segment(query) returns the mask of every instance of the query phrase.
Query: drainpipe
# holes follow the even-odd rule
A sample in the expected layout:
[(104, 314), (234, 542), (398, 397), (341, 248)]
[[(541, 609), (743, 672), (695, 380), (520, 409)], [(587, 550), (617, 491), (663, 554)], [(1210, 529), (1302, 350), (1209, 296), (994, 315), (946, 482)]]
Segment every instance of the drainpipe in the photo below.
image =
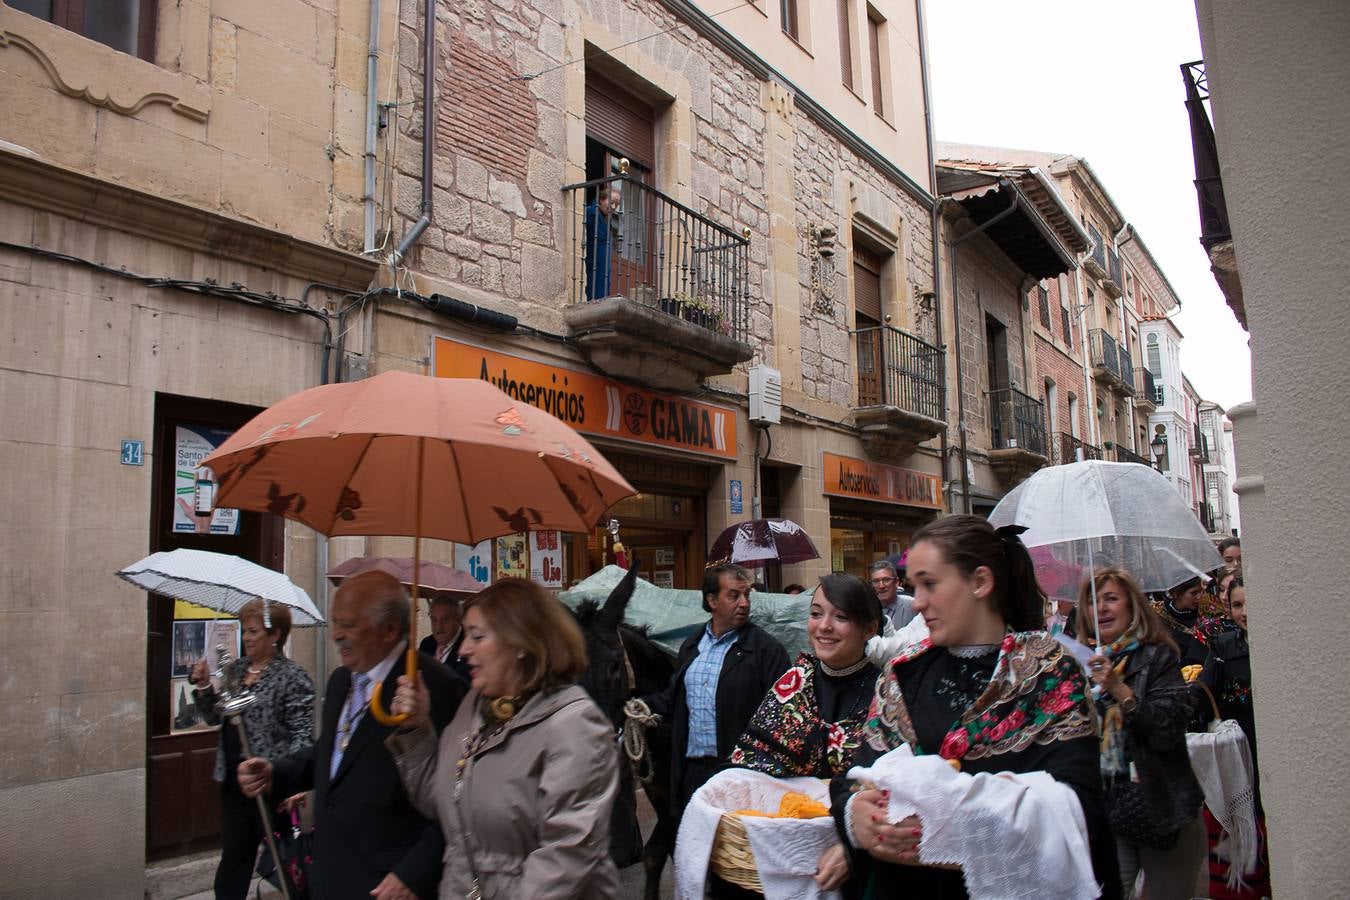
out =
[(433, 187), (434, 119), (435, 17), (436, 0), (424, 0), (424, 52), (423, 119), (422, 160), (422, 191), (420, 216), (401, 241), (394, 253), (391, 262), (397, 266), (431, 223)]
[(999, 178), (998, 190), (1008, 189), (1012, 197), (1009, 207), (950, 243), (952, 279), (953, 317), (955, 330), (958, 416), (961, 456), (962, 504), (965, 514), (971, 514), (969, 465), (968, 460), (968, 430), (964, 413), (963, 380), (963, 368), (961, 350), (959, 303), (958, 246), (981, 233), (1018, 209), (1019, 201), (1015, 186), (1006, 178)]
[[(932, 121), (929, 74), (927, 62), (927, 49), (924, 0), (915, 0), (916, 20), (918, 34), (925, 130), (927, 144), (930, 191), (935, 199), (930, 218), (935, 328), (937, 345), (945, 349), (945, 340), (943, 328), (940, 249), (941, 245), (941, 210), (946, 203), (953, 202), (948, 198), (937, 198), (935, 143)], [(940, 436), (940, 476), (943, 489), (948, 495), (948, 507), (950, 512), (949, 439), (947, 426), (948, 410), (947, 382), (944, 355), (943, 389), (941, 393), (940, 416), (943, 426)], [(958, 401), (960, 395), (958, 374)], [(959, 353), (959, 334), (957, 344)]]
[(379, 126), (379, 118), (377, 97), (378, 79), (380, 0), (370, 0), (369, 29), (367, 60), (367, 98), (364, 164), (364, 190), (363, 194), (364, 210), (364, 253), (370, 253), (375, 251), (376, 187), (376, 149)]
[(1100, 448), (1100, 443), (1096, 412), (1095, 386), (1090, 371), (1090, 337), (1087, 325), (1085, 293), (1082, 282), (1080, 266), (1074, 270), (1075, 290), (1078, 300), (1078, 310), (1080, 329), (1080, 346), (1084, 379), (1085, 395), (1089, 410), (1088, 421), (1088, 433), (1090, 444)]

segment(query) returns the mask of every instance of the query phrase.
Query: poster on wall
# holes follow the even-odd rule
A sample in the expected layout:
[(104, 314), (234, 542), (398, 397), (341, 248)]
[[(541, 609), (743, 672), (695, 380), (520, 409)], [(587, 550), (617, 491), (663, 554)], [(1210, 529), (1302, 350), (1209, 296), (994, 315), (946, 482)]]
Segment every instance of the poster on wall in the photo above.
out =
[(673, 570), (658, 570), (653, 573), (652, 581), (655, 586), (669, 589), (674, 587)]
[(174, 621), (172, 635), (172, 663), (171, 678), (185, 678), (189, 675), (194, 664), (205, 656), (205, 638), (207, 621), (203, 620)]
[(226, 664), (238, 658), (241, 654), (240, 637), (241, 637), (239, 620), (229, 619), (206, 621), (205, 644), (205, 655), (212, 670), (222, 668), (220, 656), (220, 648), (224, 647), (224, 659)]
[(476, 581), (485, 586), (490, 583), (491, 577), (492, 551), (492, 540), (481, 541), (478, 545), (454, 544), (454, 564), (456, 569), (469, 573)]
[(192, 697), (193, 688), (187, 678), (175, 678), (170, 680), (170, 731), (174, 734), (210, 730), (216, 727), (205, 722)]
[(653, 554), (653, 565), (659, 567), (673, 567), (675, 564), (675, 551), (673, 547), (659, 547), (654, 549)]
[(529, 534), (530, 579), (545, 587), (554, 588), (563, 586), (563, 573), (562, 562), (563, 558), (561, 534), (557, 531), (536, 531)]
[(177, 533), (190, 533), (220, 535), (237, 535), (239, 527), (239, 511), (234, 509), (215, 509), (208, 514), (198, 515), (198, 508), (208, 508), (215, 491), (214, 477), (207, 468), (200, 467), (201, 460), (218, 447), (232, 434), (231, 430), (198, 425), (189, 426), (179, 425), (175, 431), (175, 470), (172, 517), (172, 532)]
[(496, 538), (496, 578), (516, 577), (525, 578), (529, 576), (528, 542), (524, 533), (517, 533)]

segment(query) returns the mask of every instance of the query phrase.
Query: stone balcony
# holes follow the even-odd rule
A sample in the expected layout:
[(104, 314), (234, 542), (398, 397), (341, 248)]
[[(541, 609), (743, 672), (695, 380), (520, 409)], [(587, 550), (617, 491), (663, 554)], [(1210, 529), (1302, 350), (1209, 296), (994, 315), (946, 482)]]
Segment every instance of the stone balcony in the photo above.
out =
[(655, 389), (675, 391), (692, 391), (707, 377), (730, 373), (736, 365), (751, 359), (753, 352), (749, 344), (640, 302), (620, 296), (568, 306), (563, 313), (578, 348), (591, 365), (612, 377), (637, 382)]

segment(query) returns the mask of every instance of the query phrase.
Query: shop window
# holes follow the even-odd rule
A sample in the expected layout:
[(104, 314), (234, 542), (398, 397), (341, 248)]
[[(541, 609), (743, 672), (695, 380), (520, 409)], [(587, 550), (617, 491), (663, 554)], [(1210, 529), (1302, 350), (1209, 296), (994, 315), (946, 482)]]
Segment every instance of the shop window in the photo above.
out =
[(157, 0), (6, 0), (6, 5), (74, 32), (118, 50), (153, 62)]

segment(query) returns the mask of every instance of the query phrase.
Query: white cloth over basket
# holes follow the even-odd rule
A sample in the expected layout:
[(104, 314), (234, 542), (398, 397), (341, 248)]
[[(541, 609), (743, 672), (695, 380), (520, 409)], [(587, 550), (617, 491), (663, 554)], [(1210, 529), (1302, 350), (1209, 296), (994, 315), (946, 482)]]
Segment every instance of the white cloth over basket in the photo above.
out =
[(1227, 837), (1214, 851), (1225, 858), (1230, 862), (1226, 880), (1229, 888), (1238, 889), (1244, 876), (1255, 870), (1259, 857), (1259, 841), (1255, 816), (1253, 766), (1245, 734), (1235, 720), (1212, 721), (1206, 733), (1187, 733), (1187, 745), (1193, 770), (1202, 788), (1206, 806), (1225, 831)]
[(917, 814), (923, 829), (918, 858), (926, 865), (959, 864), (971, 900), (1011, 900), (1016, 897), (1043, 900), (1076, 900), (1101, 896), (1093, 871), (1084, 816), (1075, 793), (1046, 773), (972, 775), (955, 771), (945, 759), (933, 755), (915, 756), (907, 745), (883, 755), (871, 768), (854, 767), (847, 776), (890, 791), (888, 817), (892, 822)]
[[(717, 773), (694, 794), (684, 812), (675, 849), (675, 897), (679, 900), (702, 900), (715, 833), (723, 813), (749, 808), (776, 813), (784, 794), (798, 791), (827, 806), (830, 801), (826, 784), (817, 778), (776, 778), (746, 769), (730, 769)], [(838, 900), (838, 891), (821, 891), (814, 878), (821, 855), (839, 839), (832, 817), (811, 819), (778, 819), (749, 816), (741, 818), (767, 900)]]

